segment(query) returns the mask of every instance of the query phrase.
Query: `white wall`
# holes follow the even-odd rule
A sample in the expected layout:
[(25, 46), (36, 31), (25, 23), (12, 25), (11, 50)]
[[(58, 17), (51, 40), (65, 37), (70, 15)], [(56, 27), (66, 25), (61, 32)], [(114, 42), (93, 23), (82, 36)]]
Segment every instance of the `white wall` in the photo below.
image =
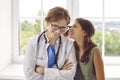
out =
[(0, 0), (0, 70), (4, 68), (6, 66), (11, 63), (11, 49), (12, 51), (11, 47), (12, 49), (11, 44), (11, 21), (12, 23), (11, 18), (11, 0)]

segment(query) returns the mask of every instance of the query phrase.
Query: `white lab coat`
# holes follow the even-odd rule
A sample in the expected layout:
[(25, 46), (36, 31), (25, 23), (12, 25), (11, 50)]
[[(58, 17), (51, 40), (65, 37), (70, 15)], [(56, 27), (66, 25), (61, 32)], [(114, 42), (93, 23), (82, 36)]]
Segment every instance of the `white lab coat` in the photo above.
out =
[[(39, 47), (38, 59), (39, 58), (38, 60), (37, 58), (38, 62), (39, 63), (37, 63), (35, 55), (36, 57), (36, 51), (37, 43), (38, 35), (37, 35), (31, 39), (28, 43), (26, 49), (25, 58), (24, 56), (23, 64), (24, 68), (25, 80), (73, 80), (73, 78), (75, 74), (76, 69), (76, 65), (75, 50), (73, 45), (73, 41), (66, 37), (62, 36), (61, 35), (61, 39), (62, 43), (59, 51), (58, 62), (57, 61), (58, 65), (59, 68), (63, 66), (64, 62), (68, 59), (73, 63), (73, 66), (71, 70), (60, 70), (56, 68), (47, 68), (48, 64), (47, 48), (49, 45), (49, 41), (46, 35), (45, 37), (44, 38), (43, 34), (40, 38)], [(41, 75), (35, 72), (35, 64), (37, 64), (40, 66), (44, 66), (45, 67), (44, 72), (44, 76)], [(56, 46), (55, 51), (56, 53), (58, 48), (59, 42), (59, 38), (56, 42)], [(47, 43), (45, 43), (45, 38), (46, 37), (47, 39)]]

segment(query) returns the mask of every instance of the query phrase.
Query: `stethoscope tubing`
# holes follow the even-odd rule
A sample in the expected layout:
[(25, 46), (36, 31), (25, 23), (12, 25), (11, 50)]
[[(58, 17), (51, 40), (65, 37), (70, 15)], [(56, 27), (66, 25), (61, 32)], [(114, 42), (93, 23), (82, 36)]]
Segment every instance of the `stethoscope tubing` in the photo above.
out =
[[(36, 54), (35, 59), (36, 57), (35, 61), (36, 59), (36, 65), (38, 65), (38, 61), (37, 58), (38, 60), (39, 47), (40, 39), (42, 35), (43, 35), (45, 39), (45, 43), (47, 43), (47, 38), (45, 36), (45, 32), (48, 30), (43, 31), (39, 36), (38, 36), (36, 48), (35, 52)], [(55, 57), (55, 61), (54, 64), (55, 64), (57, 68), (59, 68), (57, 63), (59, 54), (59, 52), (61, 44), (61, 35), (59, 38), (59, 43), (57, 52)]]

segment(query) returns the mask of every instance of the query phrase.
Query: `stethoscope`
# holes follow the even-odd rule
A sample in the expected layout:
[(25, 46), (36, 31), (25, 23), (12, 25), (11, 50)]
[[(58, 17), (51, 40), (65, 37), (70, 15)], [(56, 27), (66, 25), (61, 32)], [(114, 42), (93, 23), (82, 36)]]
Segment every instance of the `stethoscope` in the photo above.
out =
[[(39, 47), (40, 43), (39, 45), (40, 42), (40, 38), (42, 37), (42, 34), (45, 39), (45, 45), (47, 43), (47, 39), (45, 35), (45, 32), (48, 30), (46, 30), (44, 31), (38, 36), (36, 49), (36, 58), (35, 56), (37, 64), (38, 62), (37, 58), (38, 60)], [(59, 38), (59, 43), (57, 51), (55, 56), (55, 60), (54, 65), (58, 68), (59, 68), (58, 65), (57, 60), (58, 62), (58, 58), (60, 47), (62, 42), (61, 41), (61, 35)]]

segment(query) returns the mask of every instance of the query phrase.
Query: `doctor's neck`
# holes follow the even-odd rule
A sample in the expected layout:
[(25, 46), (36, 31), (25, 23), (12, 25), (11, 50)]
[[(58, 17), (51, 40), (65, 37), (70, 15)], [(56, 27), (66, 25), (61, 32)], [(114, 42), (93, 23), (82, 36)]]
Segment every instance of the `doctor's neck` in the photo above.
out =
[(55, 44), (55, 43), (59, 37), (60, 36), (56, 36), (51, 32), (47, 31), (45, 34), (49, 40), (49, 42), (51, 46)]

